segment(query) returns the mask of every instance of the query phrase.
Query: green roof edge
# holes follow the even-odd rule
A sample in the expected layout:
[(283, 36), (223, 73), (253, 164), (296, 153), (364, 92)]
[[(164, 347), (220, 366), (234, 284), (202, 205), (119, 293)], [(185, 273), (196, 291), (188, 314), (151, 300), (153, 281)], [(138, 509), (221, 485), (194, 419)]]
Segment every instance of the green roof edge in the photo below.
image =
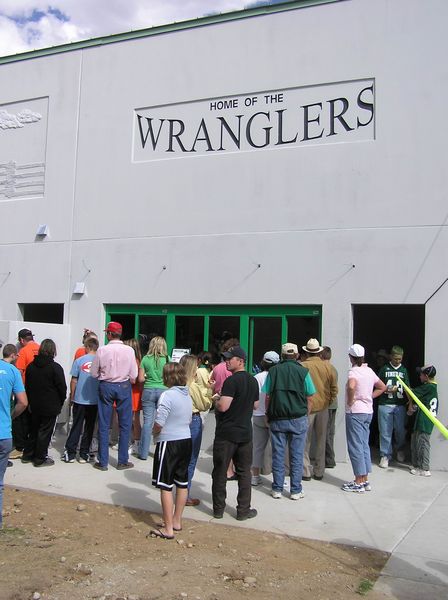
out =
[(105, 45), (135, 39), (177, 31), (242, 19), (318, 5), (339, 2), (345, 0), (296, 0), (293, 1), (267, 5), (201, 17), (184, 21), (133, 31), (121, 33), (69, 43), (58, 46), (49, 47), (6, 56), (0, 58), (0, 64), (4, 64), (67, 52)]

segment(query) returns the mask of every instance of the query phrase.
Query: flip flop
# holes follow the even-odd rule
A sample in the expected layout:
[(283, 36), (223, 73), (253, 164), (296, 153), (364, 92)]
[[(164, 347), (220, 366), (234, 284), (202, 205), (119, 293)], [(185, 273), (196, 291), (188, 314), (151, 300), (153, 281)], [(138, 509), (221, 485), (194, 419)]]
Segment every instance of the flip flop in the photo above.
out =
[[(173, 531), (177, 532), (181, 532), (182, 530), (182, 526), (181, 528), (177, 528), (173, 526)], [(158, 528), (162, 527), (165, 527), (165, 524), (161, 522), (156, 524)]]
[(169, 536), (165, 534), (160, 530), (159, 529), (155, 529), (150, 531), (150, 536), (152, 537), (161, 538), (167, 540), (169, 540), (174, 539), (174, 535), (170, 536)]

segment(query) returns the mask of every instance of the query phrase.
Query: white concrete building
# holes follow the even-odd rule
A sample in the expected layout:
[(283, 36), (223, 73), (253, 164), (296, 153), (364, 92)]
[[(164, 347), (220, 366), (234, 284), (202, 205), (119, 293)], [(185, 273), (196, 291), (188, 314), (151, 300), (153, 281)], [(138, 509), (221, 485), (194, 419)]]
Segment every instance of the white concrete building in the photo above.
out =
[[(39, 339), (51, 334), (60, 345), (60, 357), (66, 368), (86, 326), (100, 332), (109, 318), (123, 321), (127, 337), (154, 331), (165, 334), (170, 347), (212, 348), (224, 329), (236, 334), (249, 350), (251, 363), (286, 339), (302, 345), (312, 335), (331, 346), (343, 389), (348, 362), (346, 349), (354, 340), (365, 345), (370, 354), (395, 343), (404, 345), (409, 368), (431, 361), (438, 367), (442, 420), (446, 422), (448, 382), (447, 355), (447, 190), (445, 98), (448, 94), (446, 21), (448, 6), (445, 0), (382, 0), (302, 1), (298, 0), (8, 57), (0, 58), (0, 338), (11, 341), (24, 323), (31, 323)], [(447, 469), (446, 442), (436, 430), (432, 439), (434, 468)], [(338, 413), (337, 457), (346, 456), (342, 409)]]

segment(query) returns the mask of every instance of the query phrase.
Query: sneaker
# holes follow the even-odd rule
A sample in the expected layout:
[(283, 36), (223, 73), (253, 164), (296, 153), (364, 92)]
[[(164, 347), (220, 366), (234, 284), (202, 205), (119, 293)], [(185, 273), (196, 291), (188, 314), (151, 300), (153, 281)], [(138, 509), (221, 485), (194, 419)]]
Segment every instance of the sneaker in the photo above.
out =
[(251, 485), (253, 486), (257, 486), (261, 484), (262, 483), (261, 476), (257, 475), (259, 476), (252, 476), (251, 479)]
[(405, 461), (406, 456), (404, 451), (397, 451), (397, 461), (400, 463), (404, 463)]
[(348, 492), (363, 493), (365, 492), (365, 488), (363, 484), (357, 484), (356, 482), (352, 481), (353, 482), (348, 482), (343, 485), (341, 489), (344, 491)]
[(280, 491), (272, 490), (271, 493), (272, 498), (277, 499), (281, 499), (282, 497), (282, 493)]
[(21, 459), (23, 455), (23, 452), (24, 451), (15, 449), (11, 451), (9, 457), (12, 460), (17, 459)]
[(134, 455), (138, 456), (140, 451), (140, 440), (134, 440), (133, 444), (132, 445), (132, 450), (131, 454)]
[(67, 451), (66, 449), (61, 457), (61, 460), (66, 463), (73, 463), (75, 462), (75, 458), (69, 456)]
[(305, 497), (305, 495), (303, 492), (299, 492), (297, 493), (291, 493), (290, 495), (290, 499), (293, 500), (299, 500)]
[(362, 484), (364, 486), (364, 490), (367, 491), (371, 491), (372, 489), (371, 485), (369, 481), (367, 481)]
[(382, 456), (380, 460), (379, 467), (385, 469), (387, 469), (389, 466), (389, 460), (387, 456)]
[(13, 467), (13, 462), (9, 460), (7, 462), (7, 468)]
[(431, 472), (428, 470), (421, 470), (419, 474), (421, 476), (425, 477), (429, 477), (431, 476)]
[(83, 464), (89, 463), (90, 459), (89, 455), (85, 456), (85, 455), (83, 456), (79, 455), (78, 459), (78, 463)]
[(256, 517), (257, 515), (258, 514), (256, 509), (252, 508), (250, 508), (248, 512), (242, 515), (238, 513), (236, 519), (240, 521), (242, 521)]
[(409, 471), (411, 475), (420, 475), (420, 469), (412, 467)]
[(214, 511), (213, 514), (213, 518), (216, 519), (221, 519), (223, 518), (223, 514), (222, 512)]
[(41, 462), (34, 462), (34, 466), (37, 467), (47, 467), (52, 466), (55, 464), (54, 460), (49, 457), (45, 457), (47, 458)]

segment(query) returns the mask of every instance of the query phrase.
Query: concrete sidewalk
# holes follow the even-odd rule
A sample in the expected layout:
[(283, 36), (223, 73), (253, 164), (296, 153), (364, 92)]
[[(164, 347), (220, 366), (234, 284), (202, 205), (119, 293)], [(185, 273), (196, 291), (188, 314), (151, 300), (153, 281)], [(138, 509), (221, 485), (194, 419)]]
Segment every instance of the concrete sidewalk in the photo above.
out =
[[(273, 500), (270, 495), (271, 477), (263, 477), (263, 484), (253, 488), (252, 506), (258, 510), (258, 518), (242, 523), (235, 521), (237, 482), (228, 482), (228, 506), (223, 520), (212, 522), (275, 532), (287, 535), (377, 549), (392, 553), (375, 588), (387, 597), (403, 600), (438, 600), (448, 597), (448, 472), (436, 472), (429, 478), (411, 476), (405, 466), (397, 466), (384, 470), (374, 467), (371, 479), (373, 491), (362, 494), (347, 493), (340, 490), (341, 484), (353, 478), (350, 464), (342, 463), (327, 471), (323, 480), (304, 483), (305, 499), (291, 502), (286, 492), (282, 500)], [(60, 453), (66, 437), (58, 437), (49, 454), (57, 461), (54, 467), (38, 469), (18, 461), (7, 471), (5, 483), (12, 486), (152, 511), (160, 513), (159, 492), (151, 486), (152, 460), (144, 461), (134, 458), (135, 469), (120, 472), (115, 469), (117, 453), (111, 450), (109, 471), (105, 472), (96, 471), (91, 464), (66, 464), (60, 461)], [(193, 495), (202, 501), (198, 507), (186, 508), (184, 517), (201, 521), (212, 521), (210, 472), (212, 468), (211, 445), (214, 418), (210, 416), (207, 423), (203, 444), (193, 486)]]

